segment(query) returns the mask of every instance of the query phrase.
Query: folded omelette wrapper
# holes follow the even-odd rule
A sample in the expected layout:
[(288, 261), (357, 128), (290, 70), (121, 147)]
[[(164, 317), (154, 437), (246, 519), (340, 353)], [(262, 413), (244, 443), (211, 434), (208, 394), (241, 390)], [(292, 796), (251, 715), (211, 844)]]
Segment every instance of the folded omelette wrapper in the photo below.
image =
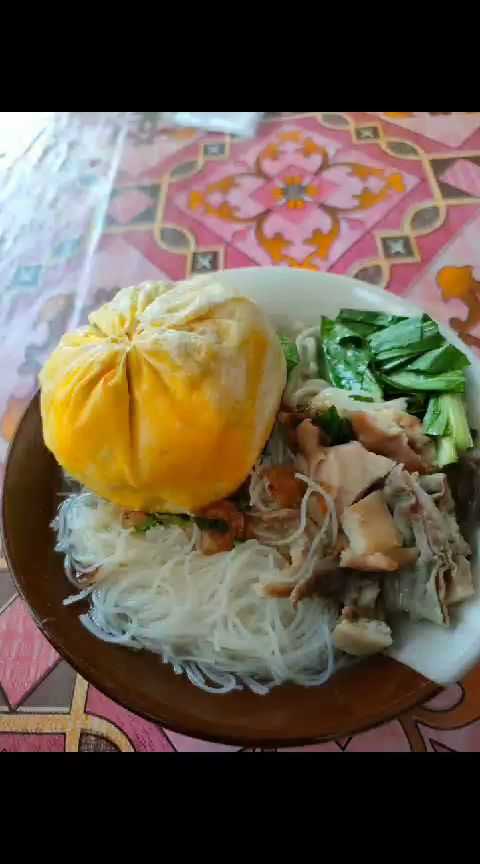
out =
[(233, 492), (242, 484), (261, 452), (271, 432), (286, 381), (285, 363), (278, 337), (260, 307), (210, 275), (178, 284), (148, 283), (121, 290), (114, 299), (89, 316), (89, 325), (64, 336), (40, 373), (43, 440), (67, 473), (98, 495), (128, 509), (163, 512), (194, 511)]

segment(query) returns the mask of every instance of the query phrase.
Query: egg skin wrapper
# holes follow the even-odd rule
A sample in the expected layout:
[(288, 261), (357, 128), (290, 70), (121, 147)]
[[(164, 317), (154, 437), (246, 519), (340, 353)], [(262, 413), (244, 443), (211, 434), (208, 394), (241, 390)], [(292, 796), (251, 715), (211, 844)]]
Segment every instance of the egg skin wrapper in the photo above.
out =
[(96, 494), (125, 508), (150, 512), (193, 512), (234, 492), (242, 484), (260, 454), (272, 430), (286, 380), (286, 368), (279, 340), (264, 312), (255, 304), (210, 276), (172, 285), (164, 283), (146, 283), (121, 290), (111, 301), (89, 316), (89, 325), (65, 335), (40, 372), (42, 425), (45, 442), (65, 471)]

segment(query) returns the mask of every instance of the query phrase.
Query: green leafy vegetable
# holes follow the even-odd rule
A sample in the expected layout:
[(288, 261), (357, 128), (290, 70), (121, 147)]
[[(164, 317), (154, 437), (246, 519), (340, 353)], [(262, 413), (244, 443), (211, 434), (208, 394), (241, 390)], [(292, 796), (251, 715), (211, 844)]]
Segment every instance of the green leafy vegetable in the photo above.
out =
[(299, 364), (299, 354), (294, 340), (285, 335), (280, 335), (279, 337), (287, 365), (287, 372), (290, 373), (295, 366)]
[(384, 373), (389, 373), (395, 370), (409, 368), (409, 361), (412, 362), (420, 356), (422, 355), (422, 351), (405, 349), (395, 349), (390, 352), (388, 357), (381, 359), (377, 356), (376, 361), (376, 367)]
[[(463, 352), (447, 342), (440, 332), (437, 324), (426, 314), (412, 318), (375, 312), (343, 309), (335, 321), (322, 319), (320, 349), (324, 376), (333, 386), (350, 391), (357, 399), (376, 400), (394, 398), (401, 394), (407, 395), (408, 412), (423, 419), (425, 433), (437, 439), (438, 463), (441, 467), (457, 460), (460, 453), (473, 447), (472, 433), (469, 427), (463, 395), (466, 387), (465, 370), (470, 364)], [(324, 430), (333, 443), (343, 443), (353, 438), (350, 424), (333, 408), (318, 417), (313, 421)]]
[(463, 452), (473, 447), (473, 439), (470, 430), (464, 400), (458, 396), (448, 394), (439, 398), (446, 407), (448, 418), (448, 424), (449, 432), (452, 436), (455, 442), (456, 447), (459, 452)]
[(321, 428), (327, 435), (332, 445), (343, 444), (352, 441), (355, 437), (352, 425), (348, 419), (341, 417), (336, 408), (333, 406), (321, 414), (317, 415), (313, 420), (313, 424)]
[(442, 402), (442, 397), (435, 396), (430, 399), (423, 423), (425, 433), (431, 436), (440, 437), (447, 435), (448, 425), (448, 415)]
[(137, 533), (145, 533), (153, 527), (158, 526), (158, 521), (154, 514), (151, 515), (150, 514), (142, 526), (135, 526), (134, 530)]
[(439, 467), (441, 468), (458, 461), (458, 456), (453, 437), (447, 437), (439, 438), (437, 445), (437, 449), (436, 460)]
[(321, 346), (323, 357), (323, 365), (326, 376), (332, 385), (363, 396), (367, 395), (376, 400), (381, 400), (383, 396), (382, 390), (369, 367), (371, 357), (366, 341), (360, 337), (348, 327), (323, 317), (321, 327)]
[(454, 346), (446, 343), (438, 349), (427, 352), (417, 359), (408, 364), (405, 368), (412, 371), (419, 371), (431, 374), (441, 374), (445, 372), (464, 369), (470, 365), (468, 358), (459, 350)]
[(176, 525), (180, 527), (184, 527), (186, 522), (189, 522), (191, 518), (188, 514), (186, 514), (154, 513), (154, 517), (157, 523), (165, 526), (172, 525)]
[(337, 320), (346, 323), (351, 327), (350, 322), (356, 322), (366, 324), (376, 329), (387, 327), (401, 322), (407, 320), (405, 317), (392, 315), (384, 313), (369, 311), (364, 311), (352, 309), (342, 309), (338, 315)]
[(403, 351), (407, 357), (409, 353), (416, 353), (433, 349), (440, 346), (444, 341), (438, 329), (438, 325), (427, 316), (424, 315), (420, 317), (408, 319), (379, 331), (367, 338), (372, 353), (380, 363), (393, 358), (399, 357)]
[(372, 325), (366, 323), (351, 321), (343, 321), (339, 322), (348, 327), (351, 332), (363, 338), (365, 338), (370, 335), (376, 332), (378, 328)]
[(463, 370), (456, 370), (439, 375), (430, 375), (402, 370), (388, 376), (381, 374), (380, 379), (384, 384), (386, 389), (403, 392), (405, 391), (413, 393), (421, 391), (465, 393), (465, 376)]
[(473, 441), (468, 422), (465, 403), (461, 396), (450, 394), (445, 394), (438, 397), (433, 397), (430, 401), (424, 421), (424, 429), (426, 434), (434, 436), (447, 436), (453, 439), (456, 448), (460, 453), (473, 447)]

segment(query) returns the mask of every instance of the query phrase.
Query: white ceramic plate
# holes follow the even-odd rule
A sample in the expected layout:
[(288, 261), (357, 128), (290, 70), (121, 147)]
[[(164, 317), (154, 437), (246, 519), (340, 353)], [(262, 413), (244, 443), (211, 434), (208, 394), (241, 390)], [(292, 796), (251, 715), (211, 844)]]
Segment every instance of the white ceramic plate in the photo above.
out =
[[(322, 315), (335, 317), (341, 308), (352, 308), (383, 311), (398, 315), (415, 316), (425, 311), (401, 298), (354, 279), (331, 274), (285, 268), (246, 268), (221, 272), (217, 276), (224, 283), (234, 287), (263, 307), (277, 327), (290, 327), (298, 321), (308, 326), (316, 324)], [(405, 615), (398, 618), (393, 627), (395, 648), (388, 652), (391, 656), (440, 684), (449, 684), (463, 677), (480, 659), (480, 597), (478, 592), (479, 576), (478, 548), (480, 535), (478, 530), (475, 537), (473, 566), (477, 595), (471, 600), (451, 610), (452, 623), (449, 628), (440, 628), (428, 623), (413, 623)], [(480, 428), (480, 405), (475, 397), (480, 388), (480, 361), (449, 327), (440, 324), (440, 329), (447, 339), (467, 355), (472, 364), (467, 373), (467, 397), (470, 420), (474, 428)]]

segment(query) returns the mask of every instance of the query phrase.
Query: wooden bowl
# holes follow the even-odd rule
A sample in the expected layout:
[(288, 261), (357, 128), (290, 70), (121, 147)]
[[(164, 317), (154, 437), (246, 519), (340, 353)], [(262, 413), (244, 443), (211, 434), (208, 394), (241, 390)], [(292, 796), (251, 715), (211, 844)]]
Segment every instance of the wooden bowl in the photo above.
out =
[[(86, 604), (64, 607), (61, 603), (72, 590), (64, 575), (62, 556), (54, 552), (54, 535), (50, 525), (58, 505), (61, 476), (56, 462), (43, 443), (38, 394), (29, 405), (10, 449), (5, 475), (2, 512), (4, 549), (13, 577), (39, 628), (60, 654), (83, 676), (112, 699), (134, 712), (171, 729), (195, 737), (230, 744), (249, 746), (297, 746), (351, 735), (391, 719), (434, 695), (439, 687), (395, 660), (380, 656), (360, 663), (340, 672), (322, 687), (306, 688), (292, 685), (275, 688), (268, 696), (258, 696), (246, 691), (217, 696), (205, 693), (178, 676), (155, 655), (145, 652), (138, 653), (99, 641), (83, 628), (78, 618)], [(300, 274), (317, 278), (315, 302), (320, 316), (322, 309), (321, 279), (315, 274)], [(284, 318), (292, 304), (282, 292), (278, 318)], [(242, 272), (242, 279), (261, 280), (257, 270)], [(270, 270), (277, 280), (284, 278), (281, 270)], [(353, 282), (329, 276), (330, 281)], [(298, 306), (298, 296), (296, 291), (292, 301)], [(362, 291), (370, 292), (369, 286), (361, 286)]]
[(5, 476), (3, 506), (3, 539), (6, 556), (19, 591), (28, 605), (39, 628), (60, 654), (83, 676), (111, 698), (134, 712), (174, 730), (194, 737), (246, 746), (293, 746), (350, 735), (392, 718), (433, 695), (438, 687), (406, 667), (386, 657), (377, 657), (340, 672), (321, 688), (286, 686), (275, 688), (266, 698), (242, 691), (220, 696), (208, 694), (191, 685), (186, 678), (178, 676), (155, 655), (145, 652), (138, 653), (97, 640), (79, 623), (80, 605), (64, 607), (62, 601), (72, 590), (64, 575), (62, 556), (53, 551), (54, 535), (50, 525), (58, 505), (61, 476), (54, 459), (43, 443), (38, 394), (30, 404), (21, 422), (10, 451)]

